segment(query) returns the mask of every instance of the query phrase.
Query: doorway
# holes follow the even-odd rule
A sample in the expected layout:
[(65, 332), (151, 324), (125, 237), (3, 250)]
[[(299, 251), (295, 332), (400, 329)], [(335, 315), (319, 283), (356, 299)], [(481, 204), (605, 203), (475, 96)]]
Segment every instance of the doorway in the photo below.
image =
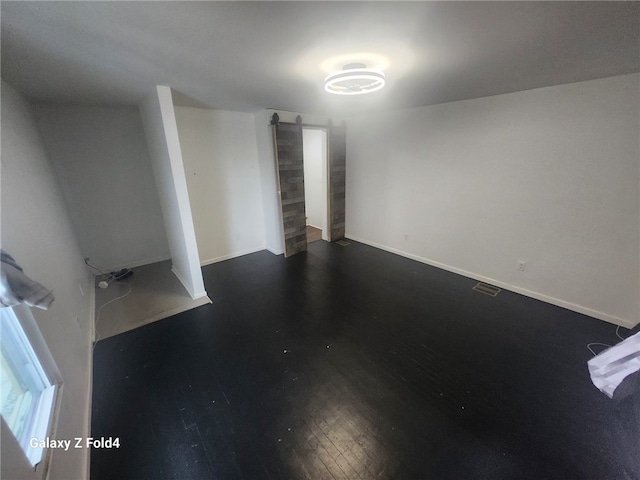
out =
[(322, 239), (329, 242), (328, 221), (327, 149), (327, 129), (315, 127), (303, 127), (303, 155), (305, 208), (307, 244)]
[(317, 141), (320, 145), (324, 144), (325, 148), (324, 162), (325, 188), (326, 195), (325, 218), (321, 237), (330, 242), (341, 240), (345, 234), (346, 127), (308, 125), (302, 126), (302, 118), (298, 115), (295, 123), (280, 122), (278, 113), (274, 113), (271, 120), (275, 153), (277, 182), (281, 216), (285, 258), (307, 250), (307, 212), (305, 206), (305, 187), (303, 155), (303, 129), (320, 130), (325, 133), (325, 141)]

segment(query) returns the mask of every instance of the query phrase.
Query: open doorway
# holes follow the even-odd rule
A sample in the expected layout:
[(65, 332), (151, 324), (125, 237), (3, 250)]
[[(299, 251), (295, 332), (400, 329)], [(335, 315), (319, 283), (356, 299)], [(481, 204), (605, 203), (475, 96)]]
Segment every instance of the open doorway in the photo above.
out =
[(328, 197), (327, 174), (327, 133), (325, 128), (303, 127), (303, 134), (304, 190), (305, 196), (305, 208), (307, 244), (322, 239), (329, 242), (328, 221)]
[[(306, 201), (314, 202), (313, 198), (319, 199), (322, 211), (321, 222), (321, 238), (327, 241), (337, 241), (345, 237), (345, 190), (346, 168), (346, 127), (307, 125), (303, 125), (299, 114), (296, 118), (296, 123), (280, 122), (278, 113), (274, 113), (271, 120), (276, 162), (277, 183), (280, 207), (285, 258), (307, 250), (307, 216)], [(305, 174), (304, 155), (312, 161), (317, 151), (320, 151), (321, 179), (324, 179), (324, 185), (320, 182), (321, 197), (310, 195), (309, 199), (305, 199)], [(314, 134), (303, 142), (304, 130), (321, 130), (317, 139), (313, 139)], [(310, 179), (308, 183), (312, 191), (317, 183)], [(319, 148), (313, 148), (314, 142)]]

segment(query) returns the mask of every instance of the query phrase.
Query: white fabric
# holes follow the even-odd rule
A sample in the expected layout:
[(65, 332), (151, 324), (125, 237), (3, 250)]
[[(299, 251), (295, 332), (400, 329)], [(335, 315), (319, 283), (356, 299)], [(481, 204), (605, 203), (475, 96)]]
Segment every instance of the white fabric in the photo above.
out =
[(49, 308), (54, 299), (52, 292), (37, 282), (31, 279), (24, 274), (22, 269), (9, 254), (0, 249), (0, 307), (6, 307), (15, 306), (23, 303), (29, 306), (34, 306), (45, 310)]
[(617, 344), (607, 349), (588, 361), (588, 366), (591, 378), (595, 386), (610, 398), (612, 398), (615, 390), (625, 378), (640, 369), (640, 332), (631, 336)]

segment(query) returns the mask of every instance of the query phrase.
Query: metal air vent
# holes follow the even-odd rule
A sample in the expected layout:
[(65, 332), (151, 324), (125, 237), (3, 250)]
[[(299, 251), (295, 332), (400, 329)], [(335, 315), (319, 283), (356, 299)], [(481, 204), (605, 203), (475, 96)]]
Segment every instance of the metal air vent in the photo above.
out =
[(475, 290), (481, 293), (494, 297), (498, 295), (499, 292), (500, 294), (501, 289), (495, 286), (488, 284), (480, 282), (473, 287), (473, 290)]

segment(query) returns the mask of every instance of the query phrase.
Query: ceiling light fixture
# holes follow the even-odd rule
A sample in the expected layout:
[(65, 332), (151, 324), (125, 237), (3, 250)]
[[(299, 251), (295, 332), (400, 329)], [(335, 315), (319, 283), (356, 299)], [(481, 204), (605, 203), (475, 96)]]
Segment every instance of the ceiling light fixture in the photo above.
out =
[(340, 95), (357, 95), (375, 92), (381, 89), (385, 86), (385, 76), (383, 72), (379, 70), (366, 68), (366, 65), (359, 63), (352, 63), (344, 66), (342, 70), (332, 73), (325, 78), (325, 90), (330, 93)]

